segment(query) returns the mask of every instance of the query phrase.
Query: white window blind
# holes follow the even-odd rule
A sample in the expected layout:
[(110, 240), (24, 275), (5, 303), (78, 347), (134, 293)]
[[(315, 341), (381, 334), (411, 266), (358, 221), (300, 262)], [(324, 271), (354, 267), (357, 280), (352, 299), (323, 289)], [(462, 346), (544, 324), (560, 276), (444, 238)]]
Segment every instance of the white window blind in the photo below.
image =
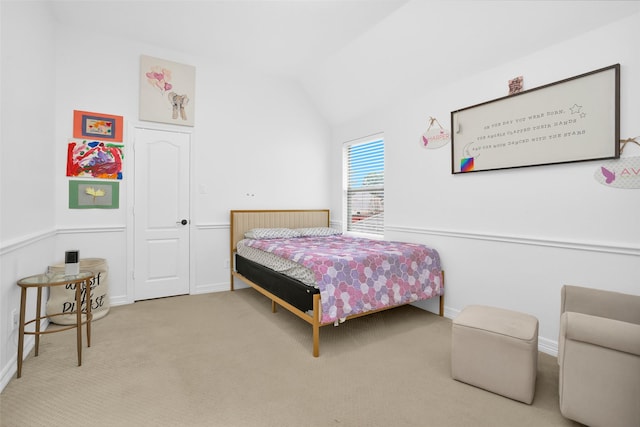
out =
[(346, 230), (349, 231), (383, 236), (384, 232), (384, 139), (380, 134), (373, 137), (345, 144), (346, 188)]

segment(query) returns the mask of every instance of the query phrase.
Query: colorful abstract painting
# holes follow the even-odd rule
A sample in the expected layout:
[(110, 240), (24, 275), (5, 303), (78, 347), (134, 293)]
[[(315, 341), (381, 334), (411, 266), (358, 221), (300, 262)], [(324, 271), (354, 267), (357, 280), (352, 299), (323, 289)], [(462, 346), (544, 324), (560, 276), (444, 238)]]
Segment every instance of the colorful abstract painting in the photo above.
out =
[(114, 142), (123, 142), (123, 117), (114, 115), (74, 110), (73, 138), (84, 138), (107, 141)]
[(70, 140), (68, 145), (67, 162), (67, 176), (72, 177), (88, 177), (106, 179), (122, 179), (123, 151), (123, 146), (102, 141), (84, 140)]

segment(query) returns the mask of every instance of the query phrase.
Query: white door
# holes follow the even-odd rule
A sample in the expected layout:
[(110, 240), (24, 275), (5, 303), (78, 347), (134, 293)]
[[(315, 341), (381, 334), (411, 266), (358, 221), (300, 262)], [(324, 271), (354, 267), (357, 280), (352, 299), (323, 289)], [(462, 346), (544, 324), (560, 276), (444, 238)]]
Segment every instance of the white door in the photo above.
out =
[(190, 286), (189, 275), (190, 201), (189, 196), (190, 134), (187, 133), (136, 128), (134, 144), (134, 248), (134, 299), (138, 300), (188, 294)]

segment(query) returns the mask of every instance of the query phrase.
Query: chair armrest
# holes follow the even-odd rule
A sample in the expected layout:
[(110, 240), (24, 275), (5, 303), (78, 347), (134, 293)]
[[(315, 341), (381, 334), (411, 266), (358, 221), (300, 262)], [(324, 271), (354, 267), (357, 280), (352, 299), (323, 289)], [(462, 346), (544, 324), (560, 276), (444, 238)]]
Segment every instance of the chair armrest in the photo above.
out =
[(561, 323), (564, 323), (565, 337), (572, 340), (584, 342), (603, 347), (640, 356), (640, 325), (631, 323), (574, 312), (565, 312), (562, 316)]
[(574, 312), (623, 321), (636, 324), (640, 324), (640, 295), (633, 295), (610, 291), (568, 285), (564, 285), (561, 291), (561, 313), (568, 312)]

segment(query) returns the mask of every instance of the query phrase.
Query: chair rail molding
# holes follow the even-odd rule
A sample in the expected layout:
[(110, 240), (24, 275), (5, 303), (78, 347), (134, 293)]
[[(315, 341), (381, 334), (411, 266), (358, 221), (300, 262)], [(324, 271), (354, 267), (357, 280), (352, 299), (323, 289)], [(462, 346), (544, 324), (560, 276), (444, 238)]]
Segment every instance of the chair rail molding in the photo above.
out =
[(17, 250), (31, 245), (43, 240), (57, 236), (56, 235), (56, 230), (52, 229), (30, 234), (6, 241), (1, 244), (0, 249), (0, 256), (10, 253)]
[(457, 231), (442, 229), (432, 229), (411, 227), (393, 226), (387, 226), (384, 231), (391, 231), (403, 233), (409, 233), (440, 236), (453, 238), (478, 240), (534, 246), (552, 247), (556, 248), (618, 254), (625, 255), (640, 256), (640, 246), (628, 246), (610, 243), (593, 242), (570, 240), (561, 240), (546, 238), (540, 238), (528, 236), (521, 236), (501, 234), (492, 234), (478, 233), (466, 231)]
[(112, 226), (80, 227), (59, 228), (56, 234), (75, 234), (98, 233), (109, 233), (126, 232), (126, 226), (123, 225), (119, 226)]

